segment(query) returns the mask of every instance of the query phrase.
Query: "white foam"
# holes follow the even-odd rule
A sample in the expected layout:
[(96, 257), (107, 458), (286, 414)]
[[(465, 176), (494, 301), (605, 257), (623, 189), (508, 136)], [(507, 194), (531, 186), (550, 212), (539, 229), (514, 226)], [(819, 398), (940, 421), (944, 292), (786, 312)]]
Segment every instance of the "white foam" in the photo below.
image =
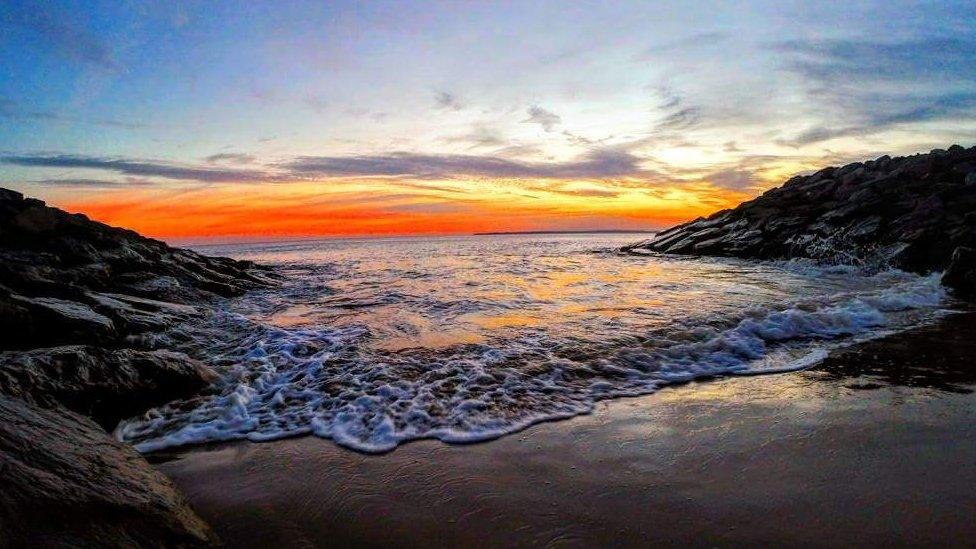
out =
[[(709, 376), (775, 373), (807, 368), (822, 360), (833, 346), (916, 323), (918, 316), (935, 310), (945, 297), (937, 275), (921, 276), (881, 274), (889, 284), (867, 292), (843, 292), (811, 301), (795, 301), (775, 310), (755, 311), (722, 329), (703, 325), (671, 332), (643, 344), (608, 344), (599, 352), (568, 358), (551, 339), (535, 334), (489, 345), (394, 353), (379, 352), (362, 345), (364, 332), (353, 328), (281, 329), (260, 325), (232, 313), (220, 315), (209, 329), (239, 334), (215, 353), (220, 360), (233, 362), (210, 394), (192, 402), (171, 404), (119, 425), (116, 437), (131, 442), (141, 451), (213, 441), (244, 439), (259, 441), (310, 433), (363, 452), (385, 452), (410, 439), (434, 438), (449, 442), (474, 442), (498, 437), (538, 422), (589, 413), (597, 400), (650, 393), (666, 385)], [(770, 359), (785, 348), (792, 359), (770, 363)]]

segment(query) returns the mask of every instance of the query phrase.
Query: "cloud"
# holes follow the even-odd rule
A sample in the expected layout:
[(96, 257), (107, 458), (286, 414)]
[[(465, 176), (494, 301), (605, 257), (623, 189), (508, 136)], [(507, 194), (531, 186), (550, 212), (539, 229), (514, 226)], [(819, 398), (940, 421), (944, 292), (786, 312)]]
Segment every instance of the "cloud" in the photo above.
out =
[(742, 152), (744, 149), (739, 148), (735, 140), (724, 143), (723, 148), (723, 152)]
[(390, 117), (390, 113), (385, 111), (376, 111), (360, 107), (349, 107), (343, 110), (345, 114), (359, 118), (367, 118), (376, 122), (382, 122)]
[(955, 38), (931, 37), (919, 40), (892, 42), (853, 40), (795, 40), (778, 43), (775, 48), (792, 55), (790, 66), (796, 71), (818, 82), (841, 84), (883, 80), (896, 81), (976, 81), (976, 65), (972, 62), (976, 55), (976, 40)]
[(470, 132), (446, 138), (442, 140), (447, 143), (456, 143), (469, 144), (470, 148), (487, 147), (495, 147), (503, 145), (507, 142), (503, 135), (496, 129), (484, 126), (476, 125)]
[(790, 138), (782, 138), (774, 140), (775, 144), (796, 148), (803, 146), (822, 142), (837, 138), (858, 135), (863, 135), (870, 132), (870, 128), (864, 127), (854, 127), (832, 128), (824, 126), (817, 126), (808, 129)]
[(470, 211), (470, 206), (462, 203), (454, 202), (436, 201), (438, 202), (416, 202), (404, 204), (393, 205), (382, 207), (386, 211), (413, 214), (435, 214), (462, 213)]
[(86, 65), (109, 70), (115, 70), (119, 68), (112, 49), (101, 37), (66, 22), (72, 15), (68, 13), (51, 14), (41, 8), (42, 4), (36, 4), (28, 2), (0, 12), (0, 22), (21, 28), (31, 34), (47, 47), (67, 59)]
[(508, 178), (593, 178), (626, 177), (646, 173), (640, 166), (640, 159), (621, 147), (594, 149), (575, 159), (562, 162), (523, 162), (497, 156), (423, 154), (400, 152), (381, 155), (337, 156), (303, 156), (281, 164), (281, 168), (293, 175), (311, 177), (338, 177), (342, 176), (361, 177), (372, 176), (434, 178), (448, 178), (466, 176)]
[(728, 37), (728, 33), (717, 31), (702, 32), (668, 42), (651, 46), (642, 51), (637, 57), (638, 60), (645, 61), (659, 58), (663, 54), (678, 52), (715, 45), (724, 42)]
[(700, 107), (693, 105), (685, 105), (685, 98), (667, 85), (660, 85), (651, 89), (659, 96), (661, 103), (657, 108), (664, 116), (658, 121), (650, 135), (657, 137), (674, 137), (676, 133), (696, 126), (700, 123), (702, 116), (702, 111)]
[(76, 178), (67, 178), (63, 179), (51, 179), (35, 180), (31, 183), (47, 186), (60, 187), (70, 187), (95, 189), (100, 188), (117, 188), (146, 186), (155, 184), (154, 182), (140, 179), (111, 180)]
[(549, 192), (560, 194), (583, 197), (606, 198), (615, 198), (619, 196), (619, 193), (614, 191), (603, 189), (595, 189), (591, 188), (587, 189), (567, 189), (561, 188), (559, 189), (548, 189)]
[(314, 111), (319, 113), (323, 112), (328, 108), (329, 102), (321, 96), (309, 93), (302, 99), (305, 106)]
[(755, 186), (758, 182), (756, 176), (752, 171), (739, 169), (727, 169), (712, 173), (705, 177), (705, 180), (716, 186), (736, 190), (744, 190)]
[[(523, 187), (526, 191), (540, 192), (570, 196), (598, 198), (617, 198), (620, 194), (620, 192), (601, 187), (576, 187), (571, 183), (566, 183), (556, 182), (530, 185)], [(539, 197), (532, 196), (534, 199)]]
[(275, 175), (261, 171), (198, 167), (144, 160), (135, 160), (119, 158), (106, 158), (63, 154), (61, 155), (16, 155), (0, 156), (0, 163), (25, 167), (56, 168), (74, 168), (100, 170), (138, 177), (156, 177), (166, 179), (205, 182), (209, 183), (269, 181), (275, 179)]
[(516, 144), (507, 145), (493, 151), (494, 155), (506, 157), (543, 156), (543, 151), (538, 145), (532, 144), (524, 144), (514, 143)]
[(441, 91), (436, 93), (434, 98), (436, 107), (440, 109), (457, 111), (462, 109), (463, 106), (457, 97), (452, 93), (444, 91)]
[(689, 129), (697, 124), (701, 119), (701, 109), (697, 107), (686, 107), (669, 114), (662, 119), (657, 125), (656, 129), (660, 131), (672, 131)]
[(976, 98), (976, 40), (957, 38), (931, 37), (906, 41), (826, 40), (796, 40), (778, 43), (775, 48), (788, 56), (786, 68), (801, 77), (810, 104), (815, 106), (829, 118), (814, 124), (793, 136), (775, 140), (778, 144), (796, 147), (818, 143), (841, 137), (860, 137), (872, 135), (902, 125), (957, 118), (973, 118)]
[(657, 107), (661, 110), (669, 111), (679, 108), (683, 101), (683, 98), (670, 86), (666, 84), (660, 84), (662, 85), (651, 86), (649, 87), (650, 91), (659, 97), (662, 103)]
[(591, 138), (571, 132), (567, 130), (560, 132), (566, 137), (568, 142), (574, 145), (591, 146), (596, 146), (607, 142), (613, 139), (614, 135), (608, 135), (602, 138), (597, 139)]
[(864, 101), (875, 105), (874, 109), (864, 106), (864, 112), (851, 116), (855, 123), (843, 123), (835, 125), (824, 124), (811, 127), (790, 138), (783, 138), (775, 140), (777, 144), (794, 147), (814, 144), (842, 137), (861, 137), (873, 134), (901, 125), (947, 119), (976, 118), (976, 92), (928, 96), (886, 97), (876, 96), (872, 99), (870, 95), (865, 96)]
[[(450, 154), (429, 154), (402, 152), (372, 155), (344, 156), (300, 156), (283, 162), (254, 169), (242, 169), (178, 164), (153, 160), (56, 154), (10, 155), (0, 156), (0, 164), (25, 167), (100, 170), (128, 176), (209, 183), (283, 182), (336, 177), (393, 177), (425, 179), (470, 177), (517, 178), (595, 179), (655, 175), (640, 166), (641, 161), (624, 146), (593, 148), (574, 159), (558, 162), (541, 162), (521, 161), (496, 155)], [(223, 152), (207, 157), (208, 162), (236, 161), (249, 156)]]
[[(463, 193), (469, 191), (462, 185), (432, 184), (431, 180), (456, 181), (460, 183), (473, 178), (496, 179), (535, 179), (559, 182), (582, 181), (610, 181), (617, 188), (650, 188), (665, 185), (686, 185), (706, 182), (714, 187), (741, 190), (755, 187), (765, 180), (761, 175), (768, 166), (793, 157), (746, 155), (731, 163), (709, 167), (689, 167), (673, 165), (634, 154), (642, 145), (642, 140), (610, 146), (594, 146), (576, 157), (558, 161), (533, 161), (520, 158), (521, 147), (502, 147), (489, 154), (446, 154), (399, 152), (346, 156), (299, 156), (272, 163), (259, 164), (249, 155), (238, 153), (219, 153), (206, 157), (207, 164), (190, 165), (142, 159), (84, 156), (64, 154), (28, 154), (0, 156), (0, 164), (39, 168), (98, 170), (126, 176), (129, 181), (115, 181), (71, 176), (41, 180), (40, 184), (84, 187), (161, 184), (169, 180), (210, 184), (225, 183), (278, 183), (338, 180), (353, 178), (393, 179), (400, 185), (438, 192)], [(546, 185), (543, 190), (581, 196), (608, 197), (617, 195), (613, 190)], [(252, 169), (230, 167), (226, 163), (254, 163)]]
[(552, 132), (556, 126), (563, 122), (560, 116), (546, 109), (539, 106), (533, 106), (527, 109), (528, 118), (522, 121), (524, 123), (533, 123), (538, 124), (547, 132)]
[(132, 130), (149, 128), (153, 126), (144, 123), (101, 117), (87, 117), (67, 114), (56, 111), (31, 109), (24, 108), (16, 102), (8, 99), (0, 99), (0, 117), (13, 119), (45, 122), (43, 121), (85, 124), (126, 129)]
[(218, 163), (223, 162), (243, 164), (252, 163), (256, 160), (253, 155), (241, 153), (218, 153), (205, 157), (204, 160), (209, 163)]

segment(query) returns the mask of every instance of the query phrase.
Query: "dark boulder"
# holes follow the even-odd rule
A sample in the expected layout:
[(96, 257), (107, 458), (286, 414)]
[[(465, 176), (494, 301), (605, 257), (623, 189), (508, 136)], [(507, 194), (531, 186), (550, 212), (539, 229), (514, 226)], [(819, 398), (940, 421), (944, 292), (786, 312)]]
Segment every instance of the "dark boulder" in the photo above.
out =
[(112, 439), (93, 421), (67, 410), (38, 408), (23, 400), (0, 395), (0, 547), (209, 547), (218, 542), (208, 526), (191, 510), (166, 477), (154, 469), (131, 448)]
[(209, 385), (215, 375), (208, 367), (184, 354), (162, 350), (106, 349), (101, 347), (76, 345), (19, 352), (0, 352), (0, 393), (20, 398), (34, 405), (51, 408), (61, 406), (90, 417), (110, 431), (120, 420), (138, 414), (151, 407), (194, 395)]
[(976, 299), (976, 249), (967, 247), (959, 247), (953, 253), (948, 267), (943, 274), (942, 284), (951, 289), (961, 297), (968, 299)]
[(0, 336), (0, 343), (6, 348), (30, 348), (38, 345), (86, 342), (94, 343), (111, 341), (117, 338), (118, 333), (111, 319), (94, 311), (86, 304), (54, 297), (28, 297), (17, 294), (0, 295), (0, 310), (7, 311), (20, 321), (4, 323), (9, 325)]

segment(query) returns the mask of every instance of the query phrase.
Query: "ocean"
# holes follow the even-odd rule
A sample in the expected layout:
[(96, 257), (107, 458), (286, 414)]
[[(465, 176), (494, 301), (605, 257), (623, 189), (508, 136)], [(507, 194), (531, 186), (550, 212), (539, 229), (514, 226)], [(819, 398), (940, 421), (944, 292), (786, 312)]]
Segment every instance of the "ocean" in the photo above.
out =
[(210, 391), (194, 399), (171, 403), (120, 424), (115, 435), (144, 451), (223, 440), (262, 441), (307, 434), (326, 438), (354, 450), (373, 453), (390, 451), (403, 442), (428, 437), (452, 443), (483, 441), (518, 431), (534, 423), (586, 414), (601, 400), (653, 393), (669, 385), (725, 376), (785, 373), (813, 366), (832, 349), (914, 327), (945, 315), (952, 305), (935, 275), (921, 276), (897, 271), (796, 261), (766, 262), (621, 253), (619, 248), (646, 237), (638, 234), (548, 235), (535, 234), (415, 238), (336, 239), (197, 247), (198, 251), (273, 265), (286, 277), (281, 286), (229, 300), (212, 315), (156, 336), (158, 344), (188, 353), (220, 374)]

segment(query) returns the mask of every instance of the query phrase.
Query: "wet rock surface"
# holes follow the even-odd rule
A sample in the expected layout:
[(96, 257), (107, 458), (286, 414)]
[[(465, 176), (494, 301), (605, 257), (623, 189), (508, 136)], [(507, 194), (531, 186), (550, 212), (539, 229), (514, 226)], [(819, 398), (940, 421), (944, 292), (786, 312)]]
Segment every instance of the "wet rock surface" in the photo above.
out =
[(949, 264), (942, 278), (943, 284), (955, 289), (961, 296), (970, 300), (976, 299), (976, 249), (962, 246), (955, 249), (952, 256)]
[(131, 448), (112, 439), (92, 420), (64, 409), (41, 409), (21, 399), (0, 395), (0, 545), (15, 547), (202, 547), (216, 544), (216, 538), (209, 528), (188, 506), (166, 477), (154, 469)]
[(109, 433), (119, 421), (169, 401), (192, 396), (207, 387), (214, 373), (188, 356), (161, 348), (156, 334), (178, 324), (203, 318), (220, 299), (275, 284), (277, 275), (252, 263), (208, 257), (62, 211), (8, 189), (0, 189), (0, 546), (159, 547), (212, 545), (217, 539), (164, 478), (131, 448), (116, 441)]
[(105, 428), (111, 430), (121, 420), (140, 413), (147, 409), (200, 391), (205, 388), (214, 375), (205, 365), (181, 353), (164, 350), (108, 349), (100, 347), (75, 345), (59, 347), (0, 353), (0, 393), (21, 398), (34, 405), (47, 408), (63, 407), (92, 418)]
[[(875, 264), (880, 267), (890, 266), (921, 273), (947, 270), (957, 248), (976, 248), (976, 147), (966, 148), (955, 145), (945, 150), (937, 149), (927, 154), (893, 158), (885, 156), (872, 160), (823, 169), (811, 175), (793, 177), (782, 185), (736, 207), (662, 231), (653, 238), (625, 248), (629, 251), (724, 256), (759, 259), (807, 258), (857, 264)], [(961, 257), (945, 283), (962, 294), (974, 295), (973, 256), (961, 252)]]

